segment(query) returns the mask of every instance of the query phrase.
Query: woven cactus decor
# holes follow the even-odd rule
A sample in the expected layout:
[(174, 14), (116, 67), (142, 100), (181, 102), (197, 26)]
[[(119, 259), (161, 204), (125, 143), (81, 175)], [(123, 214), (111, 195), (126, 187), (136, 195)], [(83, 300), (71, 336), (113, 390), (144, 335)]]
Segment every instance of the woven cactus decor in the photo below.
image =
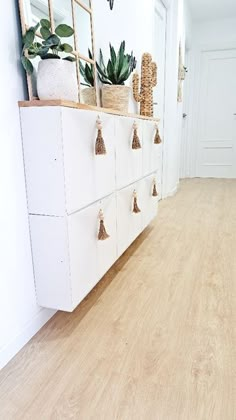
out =
[(152, 56), (148, 53), (144, 53), (142, 57), (141, 78), (140, 94), (139, 89), (140, 80), (139, 76), (136, 72), (133, 77), (133, 95), (135, 100), (140, 103), (140, 114), (144, 116), (153, 117), (153, 89), (157, 84), (157, 67), (156, 63), (152, 61)]

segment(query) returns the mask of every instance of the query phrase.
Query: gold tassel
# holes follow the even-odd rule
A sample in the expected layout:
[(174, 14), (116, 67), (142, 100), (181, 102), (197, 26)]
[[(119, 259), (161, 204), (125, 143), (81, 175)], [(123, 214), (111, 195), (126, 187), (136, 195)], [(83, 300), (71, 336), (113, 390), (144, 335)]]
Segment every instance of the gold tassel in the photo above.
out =
[(141, 211), (138, 206), (137, 199), (137, 194), (135, 190), (134, 191), (133, 196), (134, 200), (133, 205), (133, 213), (137, 213), (136, 214), (141, 212)]
[(154, 144), (158, 144), (162, 143), (162, 141), (160, 137), (158, 125), (156, 123), (156, 132), (154, 140)]
[(132, 145), (132, 149), (136, 149), (136, 150), (141, 148), (141, 144), (139, 139), (137, 131), (138, 127), (136, 122), (134, 122), (133, 127), (134, 131)]
[(152, 195), (153, 197), (157, 197), (158, 195), (158, 194), (156, 186), (156, 181), (154, 178), (153, 185), (153, 190)]
[(102, 240), (101, 241), (108, 239), (110, 237), (106, 231), (104, 224), (104, 217), (103, 212), (101, 209), (99, 213), (100, 224), (98, 236), (98, 240)]
[(102, 134), (102, 123), (99, 116), (98, 117), (96, 123), (98, 131), (98, 133), (95, 146), (95, 154), (98, 155), (105, 155), (106, 153), (106, 149), (104, 141)]

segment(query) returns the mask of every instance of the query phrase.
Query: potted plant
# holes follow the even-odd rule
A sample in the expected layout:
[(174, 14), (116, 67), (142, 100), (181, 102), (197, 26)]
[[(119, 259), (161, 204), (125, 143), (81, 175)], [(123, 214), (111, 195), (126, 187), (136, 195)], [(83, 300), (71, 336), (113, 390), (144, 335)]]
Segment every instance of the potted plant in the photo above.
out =
[[(26, 72), (31, 75), (34, 70), (31, 60), (37, 57), (41, 59), (38, 66), (37, 79), (37, 88), (39, 99), (44, 100), (54, 100), (58, 99), (74, 101), (78, 101), (78, 91), (76, 75), (75, 60), (72, 46), (62, 41), (61, 38), (71, 37), (75, 31), (69, 26), (64, 24), (57, 25), (54, 33), (52, 34), (50, 22), (46, 19), (42, 19), (36, 26), (29, 28), (23, 37), (23, 45), (21, 61)], [(35, 40), (36, 33), (39, 29), (43, 40), (39, 42)]]
[[(83, 78), (83, 82), (79, 83), (83, 86), (85, 86), (85, 88), (81, 91), (82, 97), (83, 102), (88, 105), (96, 106), (97, 103), (96, 98), (96, 93), (94, 85), (95, 84), (94, 69), (94, 65), (86, 63), (87, 64), (83, 65), (80, 59), (79, 63), (80, 73), (81, 74)], [(94, 59), (93, 58), (92, 54), (89, 48), (88, 53), (90, 59)]]
[(103, 85), (102, 90), (102, 104), (104, 108), (109, 108), (123, 112), (128, 112), (128, 108), (130, 92), (130, 87), (125, 86), (125, 82), (130, 76), (136, 66), (136, 60), (132, 53), (127, 55), (125, 52), (125, 41), (123, 41), (120, 46), (118, 53), (115, 52), (114, 48), (110, 45), (110, 58), (108, 61), (107, 65), (105, 65), (102, 52), (100, 49), (100, 61), (97, 65), (98, 75), (100, 80)]

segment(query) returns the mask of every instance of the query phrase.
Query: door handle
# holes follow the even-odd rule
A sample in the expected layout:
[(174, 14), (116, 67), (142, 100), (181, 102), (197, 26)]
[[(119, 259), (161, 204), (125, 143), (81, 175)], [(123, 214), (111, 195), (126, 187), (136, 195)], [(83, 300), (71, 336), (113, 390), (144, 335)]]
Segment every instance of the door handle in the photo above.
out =
[(186, 118), (187, 116), (187, 114), (185, 113), (183, 113), (183, 118)]

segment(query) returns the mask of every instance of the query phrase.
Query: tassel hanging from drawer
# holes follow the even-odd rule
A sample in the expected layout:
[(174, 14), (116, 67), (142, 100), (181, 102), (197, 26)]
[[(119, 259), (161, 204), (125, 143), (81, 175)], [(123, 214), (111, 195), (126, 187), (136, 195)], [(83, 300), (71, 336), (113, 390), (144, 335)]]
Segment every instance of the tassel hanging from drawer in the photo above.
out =
[(133, 127), (134, 132), (133, 137), (132, 145), (132, 149), (139, 149), (141, 148), (141, 144), (138, 136), (137, 129), (138, 131), (138, 126), (136, 122), (134, 122)]
[(158, 195), (156, 184), (156, 180), (154, 177), (153, 184), (153, 190), (152, 195), (153, 197), (157, 197)]
[(138, 206), (137, 199), (137, 194), (136, 190), (134, 190), (133, 195), (133, 213), (140, 213), (141, 211)]
[(97, 128), (98, 132), (98, 133), (95, 146), (95, 154), (98, 155), (105, 155), (106, 153), (106, 149), (104, 141), (102, 134), (102, 123), (100, 117), (98, 116), (96, 123)]
[(156, 132), (154, 140), (154, 144), (158, 144), (162, 143), (162, 141), (160, 137), (159, 131), (158, 124), (156, 124)]
[(98, 240), (102, 240), (101, 241), (108, 239), (110, 237), (106, 231), (104, 223), (104, 215), (102, 210), (100, 210), (99, 215), (100, 224), (99, 229), (98, 236)]

